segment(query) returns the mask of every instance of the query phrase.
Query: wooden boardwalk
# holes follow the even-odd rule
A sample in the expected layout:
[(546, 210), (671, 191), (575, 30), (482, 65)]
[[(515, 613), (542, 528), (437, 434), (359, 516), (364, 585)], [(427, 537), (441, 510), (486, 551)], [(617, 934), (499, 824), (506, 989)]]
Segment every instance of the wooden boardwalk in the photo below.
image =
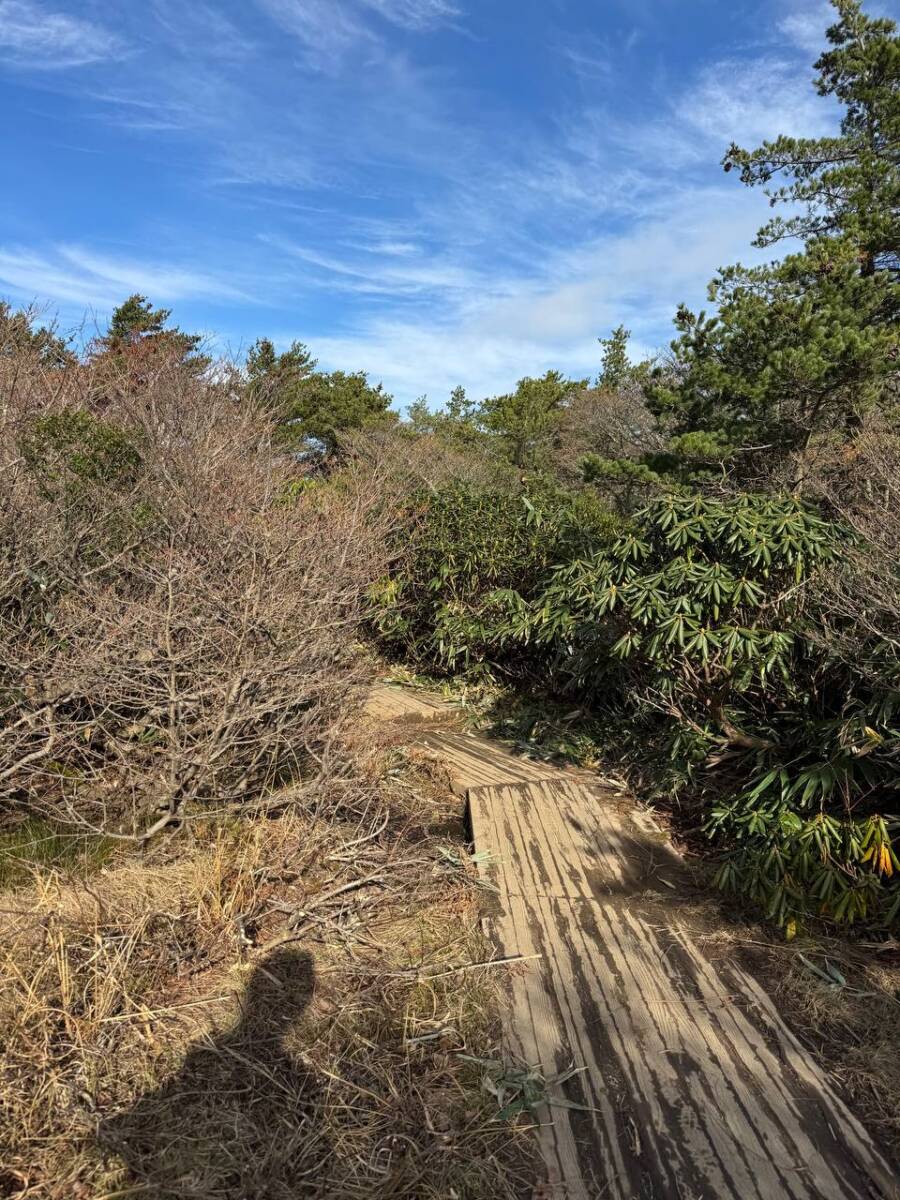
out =
[(505, 1017), (506, 1054), (541, 1069), (548, 1079), (579, 1067), (578, 1074), (549, 1092), (578, 1107), (544, 1106), (538, 1133), (551, 1198), (564, 1200), (897, 1200), (900, 1188), (871, 1138), (782, 1020), (769, 995), (735, 960), (707, 954), (678, 912), (682, 867), (679, 858), (623, 804), (582, 775), (517, 756), (490, 741), (441, 727), (453, 710), (412, 693), (382, 686), (374, 690), (367, 711), (380, 720), (407, 720), (412, 740), (444, 763), (458, 793), (466, 796), (476, 850), (490, 852), (492, 878), (500, 892), (490, 927), (499, 955), (525, 955), (526, 963), (510, 972), (510, 1004)]

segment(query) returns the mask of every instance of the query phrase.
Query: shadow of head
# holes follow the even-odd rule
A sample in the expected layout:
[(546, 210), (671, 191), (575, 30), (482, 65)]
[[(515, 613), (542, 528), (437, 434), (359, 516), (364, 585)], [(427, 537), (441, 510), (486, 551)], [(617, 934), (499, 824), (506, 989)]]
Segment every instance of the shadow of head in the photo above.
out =
[(309, 954), (294, 947), (282, 947), (254, 965), (240, 998), (241, 1023), (235, 1033), (242, 1032), (248, 1036), (255, 1034), (268, 1039), (283, 1035), (299, 1020), (312, 999), (315, 985), (314, 963)]
[(298, 1172), (316, 1169), (330, 1153), (319, 1116), (322, 1091), (315, 1072), (302, 1053), (302, 1019), (314, 993), (315, 977), (311, 955), (289, 946), (254, 964), (239, 1000), (237, 1019), (224, 1031), (207, 1030), (190, 1048), (177, 1067), (160, 1086), (145, 1093), (119, 1113), (102, 1121), (96, 1135), (104, 1156), (116, 1155), (125, 1168), (125, 1177), (161, 1197), (188, 1195), (231, 1200), (294, 1195), (289, 1189)]

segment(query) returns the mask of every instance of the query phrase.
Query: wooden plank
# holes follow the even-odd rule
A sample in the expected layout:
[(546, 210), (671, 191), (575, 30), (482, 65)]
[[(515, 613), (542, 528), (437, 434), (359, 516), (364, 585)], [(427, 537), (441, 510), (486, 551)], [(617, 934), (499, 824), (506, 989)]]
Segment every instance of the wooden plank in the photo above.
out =
[(450, 774), (453, 791), (464, 796), (470, 789), (507, 783), (512, 784), (562, 776), (560, 769), (554, 766), (517, 755), (495, 743), (468, 734), (442, 730), (437, 732), (426, 732), (416, 738), (416, 744), (431, 751), (445, 766)]
[[(590, 788), (552, 768), (554, 773), (519, 787), (488, 788), (470, 792), (469, 807), (473, 837), (480, 849), (494, 849), (497, 881), (507, 894), (521, 894), (524, 885), (530, 893), (536, 885), (542, 895), (586, 899), (670, 886), (684, 874), (681, 861), (662, 836), (635, 822), (620, 806), (604, 798), (600, 789)], [(539, 883), (522, 884), (521, 865), (525, 862)]]
[(564, 1098), (585, 1110), (549, 1106), (540, 1115), (539, 1139), (556, 1200), (669, 1200), (863, 1200), (897, 1196), (892, 1174), (868, 1135), (788, 1029), (759, 985), (736, 964), (711, 963), (667, 904), (646, 891), (646, 864), (635, 867), (631, 849), (640, 843), (640, 832), (614, 807), (579, 785), (542, 781), (523, 785), (490, 787), (469, 792), (477, 848), (498, 855), (499, 911), (492, 920), (499, 953), (542, 956), (514, 973), (505, 1027), (508, 1052), (553, 1076), (573, 1065), (586, 1069), (562, 1087)]
[(384, 722), (409, 722), (409, 742), (428, 751), (447, 768), (454, 791), (463, 796), (472, 787), (541, 779), (562, 774), (558, 768), (516, 754), (496, 743), (446, 726), (459, 716), (459, 711), (448, 703), (426, 693), (387, 684), (377, 684), (370, 689), (363, 711), (368, 718)]
[(381, 721), (391, 721), (405, 719), (432, 721), (453, 717), (456, 710), (448, 703), (422, 692), (384, 683), (373, 685), (368, 694), (363, 709), (366, 716)]

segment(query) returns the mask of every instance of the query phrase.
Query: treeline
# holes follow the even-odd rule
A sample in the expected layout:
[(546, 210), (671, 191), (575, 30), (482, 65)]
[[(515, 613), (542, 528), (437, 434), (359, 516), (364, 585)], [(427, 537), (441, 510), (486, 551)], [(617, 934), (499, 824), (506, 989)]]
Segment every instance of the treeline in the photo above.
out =
[[(206, 357), (199, 336), (184, 333), (140, 295), (117, 308), (105, 333), (76, 355), (66, 341), (25, 313), (0, 310), (0, 547), (0, 833), (13, 838), (24, 821), (38, 822), (41, 843), (144, 845), (160, 834), (177, 832), (200, 809), (237, 813), (267, 805), (342, 810), (356, 787), (335, 747), (361, 673), (358, 651), (370, 574), (384, 569), (388, 518), (365, 464), (344, 466), (341, 488), (309, 495), (307, 465), (282, 444), (282, 417), (270, 409), (254, 375)], [(303, 429), (325, 442), (334, 436), (354, 400), (377, 409), (386, 403), (358, 377), (324, 376), (305, 364)], [(321, 395), (342, 397), (328, 422), (321, 419)]]

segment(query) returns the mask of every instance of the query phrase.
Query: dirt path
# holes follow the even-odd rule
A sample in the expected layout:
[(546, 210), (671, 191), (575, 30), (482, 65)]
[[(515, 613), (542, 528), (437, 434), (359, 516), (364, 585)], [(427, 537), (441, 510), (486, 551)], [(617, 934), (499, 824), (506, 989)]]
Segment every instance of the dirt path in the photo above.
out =
[(505, 1017), (506, 1053), (541, 1069), (549, 1080), (575, 1066), (579, 1073), (549, 1092), (572, 1106), (544, 1105), (538, 1133), (552, 1200), (895, 1200), (900, 1193), (890, 1169), (871, 1139), (788, 1028), (758, 981), (720, 951), (713, 959), (698, 943), (680, 909), (682, 866), (678, 857), (638, 814), (583, 774), (518, 757), (493, 742), (453, 730), (451, 708), (418, 693), (381, 685), (372, 694), (367, 711), (382, 721), (405, 721), (412, 741), (444, 762), (456, 791), (467, 800), (476, 850), (488, 852), (499, 900), (489, 922), (499, 955), (524, 955), (528, 961), (510, 974), (510, 1004)]

